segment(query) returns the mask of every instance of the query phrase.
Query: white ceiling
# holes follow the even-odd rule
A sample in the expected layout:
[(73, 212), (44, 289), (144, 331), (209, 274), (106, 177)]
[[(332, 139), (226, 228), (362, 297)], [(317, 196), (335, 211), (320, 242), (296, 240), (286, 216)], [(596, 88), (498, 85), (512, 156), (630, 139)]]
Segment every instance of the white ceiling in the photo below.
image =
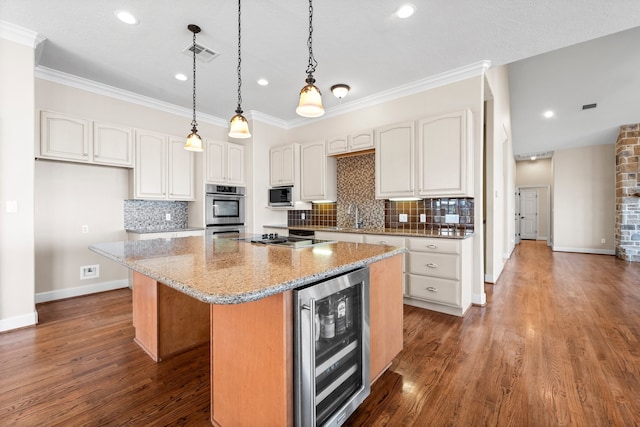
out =
[[(535, 0), (458, 0), (454, 1), (410, 0), (417, 8), (415, 15), (405, 21), (392, 16), (402, 0), (315, 0), (313, 48), (318, 63), (315, 79), (324, 95), (323, 101), (328, 112), (429, 77), (484, 60), (500, 66), (638, 26), (640, 25), (640, 2), (636, 0), (579, 0), (571, 1)], [(37, 65), (63, 72), (191, 109), (191, 80), (180, 82), (173, 77), (178, 71), (191, 76), (192, 59), (181, 51), (193, 41), (186, 25), (196, 24), (203, 28), (196, 41), (221, 54), (210, 63), (197, 63), (197, 111), (228, 121), (237, 105), (237, 2), (193, 0), (0, 0), (0, 20), (37, 32), (46, 38)], [(621, 70), (598, 85), (598, 91), (584, 89), (603, 79), (615, 68), (599, 58), (629, 56), (637, 51), (635, 47), (614, 49), (607, 42), (594, 59), (591, 43), (578, 46), (581, 70), (593, 71), (579, 78), (567, 65), (560, 51), (519, 62), (510, 67), (511, 79), (514, 150), (516, 154), (558, 148), (564, 144), (580, 144), (584, 139), (561, 124), (568, 119), (595, 125), (589, 136), (600, 131), (592, 116), (563, 113), (584, 103), (598, 102), (598, 108), (587, 113), (618, 117), (607, 104), (615, 104), (613, 83), (638, 79), (638, 71)], [(298, 93), (304, 83), (307, 60), (308, 2), (303, 0), (244, 0), (242, 4), (242, 106), (245, 112), (260, 112), (290, 126), (305, 121), (295, 115)], [(347, 82), (353, 90), (340, 102), (329, 93), (330, 85)], [(139, 19), (138, 25), (128, 26), (115, 19), (114, 10), (127, 9)], [(540, 108), (556, 108), (559, 114), (553, 122), (539, 121)], [(255, 82), (264, 77), (271, 82), (264, 88)], [(628, 37), (639, 40), (637, 28)]]

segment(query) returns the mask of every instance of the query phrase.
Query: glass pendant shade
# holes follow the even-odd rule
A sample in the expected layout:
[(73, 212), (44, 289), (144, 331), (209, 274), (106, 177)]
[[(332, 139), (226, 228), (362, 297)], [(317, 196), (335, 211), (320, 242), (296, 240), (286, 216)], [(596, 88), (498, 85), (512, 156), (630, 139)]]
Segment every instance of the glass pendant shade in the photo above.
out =
[(304, 86), (300, 92), (300, 97), (298, 106), (296, 109), (297, 114), (304, 117), (321, 117), (324, 113), (324, 107), (323, 109), (321, 94), (318, 88), (312, 83), (316, 82), (312, 79), (306, 79), (307, 85)]
[(227, 136), (234, 138), (250, 138), (251, 136), (249, 131), (248, 122), (246, 118), (239, 112), (231, 118), (230, 123), (230, 130)]
[(202, 152), (203, 150), (202, 141), (201, 137), (197, 133), (196, 128), (193, 128), (191, 133), (187, 137), (186, 143), (185, 144), (184, 149), (189, 151)]

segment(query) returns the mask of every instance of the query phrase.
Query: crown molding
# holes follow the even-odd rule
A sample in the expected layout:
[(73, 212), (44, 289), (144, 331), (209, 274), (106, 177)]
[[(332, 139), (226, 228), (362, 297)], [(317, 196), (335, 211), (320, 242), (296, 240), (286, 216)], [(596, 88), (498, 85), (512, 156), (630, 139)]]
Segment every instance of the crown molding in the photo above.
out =
[[(320, 119), (298, 118), (288, 121), (254, 110), (247, 111), (246, 118), (250, 120), (257, 121), (287, 130), (308, 124), (314, 121), (330, 118), (407, 96), (411, 95), (473, 77), (483, 75), (491, 66), (491, 61), (485, 60), (416, 81), (385, 91), (328, 109)], [(41, 66), (37, 66), (35, 76), (39, 78), (140, 105), (188, 118), (192, 117), (192, 110), (169, 103), (66, 73)], [(226, 128), (228, 124), (227, 120), (211, 115), (198, 112), (198, 121), (207, 123)]]
[(35, 32), (13, 24), (4, 21), (0, 21), (0, 38), (6, 39), (33, 48), (35, 48), (47, 38)]
[(302, 126), (314, 121), (330, 118), (393, 100), (422, 92), (473, 77), (482, 76), (491, 66), (491, 61), (484, 60), (479, 62), (471, 64), (406, 84), (366, 97), (350, 102), (339, 105), (330, 109), (326, 110), (324, 115), (320, 119), (298, 118), (294, 119), (288, 122), (290, 128)]
[(249, 120), (257, 121), (287, 130), (290, 126), (288, 121), (266, 114), (256, 110), (251, 110), (247, 112), (246, 118)]
[[(193, 110), (179, 106), (152, 98), (83, 78), (56, 70), (41, 66), (36, 66), (35, 76), (39, 78), (68, 86), (94, 93), (162, 111), (182, 117), (192, 118)], [(227, 120), (211, 115), (198, 112), (198, 122), (204, 122), (225, 128), (228, 127)]]

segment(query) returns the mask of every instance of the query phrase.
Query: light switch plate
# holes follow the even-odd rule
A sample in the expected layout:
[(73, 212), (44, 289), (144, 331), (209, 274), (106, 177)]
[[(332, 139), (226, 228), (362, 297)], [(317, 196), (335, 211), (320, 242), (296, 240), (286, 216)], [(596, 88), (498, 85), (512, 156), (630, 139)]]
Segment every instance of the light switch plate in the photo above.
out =
[(420, 214), (420, 221), (421, 223), (425, 223), (426, 221), (426, 214)]
[(459, 222), (459, 215), (457, 214), (446, 214), (445, 217), (445, 223), (451, 223), (458, 224)]
[(399, 214), (399, 222), (404, 222), (404, 223), (408, 222), (408, 214)]
[(6, 209), (7, 213), (16, 213), (18, 209), (17, 202), (18, 201), (7, 201), (6, 204)]

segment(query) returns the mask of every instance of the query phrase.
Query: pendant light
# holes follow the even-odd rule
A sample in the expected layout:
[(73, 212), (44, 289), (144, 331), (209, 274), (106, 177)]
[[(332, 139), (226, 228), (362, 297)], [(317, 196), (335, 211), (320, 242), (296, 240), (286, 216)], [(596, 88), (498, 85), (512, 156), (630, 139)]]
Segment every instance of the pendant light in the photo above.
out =
[(309, 0), (309, 34), (307, 44), (309, 51), (309, 57), (308, 66), (306, 72), (307, 74), (306, 85), (301, 89), (299, 103), (296, 109), (297, 114), (304, 117), (321, 117), (324, 113), (324, 109), (322, 105), (322, 101), (321, 94), (318, 88), (314, 85), (315, 81), (313, 74), (316, 70), (317, 62), (313, 56), (312, 43), (312, 36), (313, 28), (312, 24), (313, 16), (313, 11), (312, 0)]
[(236, 115), (233, 116), (230, 121), (230, 128), (228, 136), (234, 138), (250, 138), (251, 136), (248, 125), (247, 119), (242, 115), (243, 111), (241, 107), (242, 98), (241, 95), (241, 83), (242, 85), (241, 76), (241, 0), (238, 0), (238, 64), (237, 68), (238, 80), (238, 101), (237, 108), (235, 111)]
[(200, 27), (193, 24), (188, 25), (188, 30), (193, 33), (193, 48), (192, 46), (193, 54), (193, 118), (191, 123), (192, 127), (191, 132), (187, 137), (184, 149), (191, 151), (202, 152), (203, 150), (201, 137), (197, 134), (196, 109), (196, 34), (201, 31)]

